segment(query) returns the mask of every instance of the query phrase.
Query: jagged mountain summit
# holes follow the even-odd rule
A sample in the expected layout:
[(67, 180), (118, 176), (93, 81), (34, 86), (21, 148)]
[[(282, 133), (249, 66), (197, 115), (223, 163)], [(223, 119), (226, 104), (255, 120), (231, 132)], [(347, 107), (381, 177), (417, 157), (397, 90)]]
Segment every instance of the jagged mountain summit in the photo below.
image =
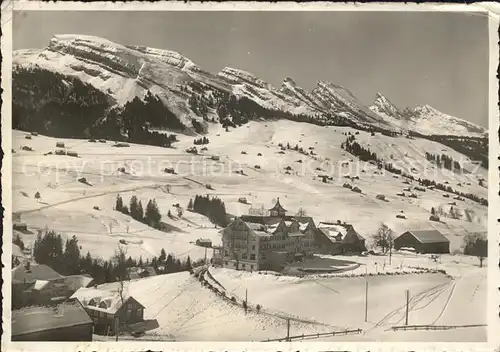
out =
[[(95, 121), (84, 120), (83, 128), (90, 123), (94, 125), (114, 119), (108, 117), (110, 110), (121, 109), (136, 100), (161, 103), (171, 120), (179, 120), (174, 123), (157, 119), (153, 122), (160, 127), (174, 127), (178, 130), (186, 132), (204, 132), (208, 123), (217, 121), (242, 122), (252, 118), (269, 117), (285, 118), (324, 125), (349, 125), (355, 127), (392, 131), (411, 130), (424, 134), (441, 134), (480, 135), (485, 133), (485, 129), (469, 122), (439, 112), (429, 107), (400, 110), (378, 93), (374, 104), (368, 107), (356, 98), (348, 89), (330, 82), (320, 81), (310, 93), (302, 88), (291, 78), (286, 78), (279, 89), (248, 72), (227, 66), (217, 74), (208, 73), (190, 59), (174, 51), (141, 46), (121, 45), (102, 38), (85, 35), (64, 34), (54, 36), (45, 49), (37, 50), (30, 49), (14, 51), (13, 56), (13, 104), (16, 119), (28, 115), (20, 125), (33, 124), (47, 129), (47, 121), (42, 121), (57, 112), (58, 120), (51, 123), (52, 128), (73, 115), (76, 108), (68, 105), (68, 101), (89, 110), (78, 114), (95, 116)], [(227, 108), (228, 104), (242, 116), (236, 118)], [(155, 105), (156, 112), (161, 115), (159, 106)]]
[(408, 108), (400, 109), (393, 104), (390, 100), (380, 93), (377, 93), (374, 102), (369, 108), (374, 112), (385, 119), (390, 123), (404, 130), (410, 130), (425, 135), (437, 134), (448, 135), (482, 136), (487, 133), (486, 129), (474, 123), (443, 113), (428, 105), (418, 106), (414, 108)]

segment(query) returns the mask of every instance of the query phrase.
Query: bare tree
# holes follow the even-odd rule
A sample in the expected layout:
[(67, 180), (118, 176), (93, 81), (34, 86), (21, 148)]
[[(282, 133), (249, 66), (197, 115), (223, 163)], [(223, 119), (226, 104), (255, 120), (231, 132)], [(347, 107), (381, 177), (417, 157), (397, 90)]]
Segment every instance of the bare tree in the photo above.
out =
[(306, 212), (305, 209), (301, 208), (300, 207), (296, 215), (301, 217), (306, 216)]
[[(118, 245), (113, 258), (115, 265), (116, 272), (117, 276), (116, 278), (118, 282), (118, 292), (122, 307), (125, 301), (124, 294), (124, 283), (128, 276), (126, 264), (126, 250), (122, 246)], [(117, 322), (116, 341), (118, 341), (119, 334), (121, 333), (121, 327), (126, 324), (126, 320), (122, 321), (120, 316), (117, 314)]]
[(464, 238), (464, 254), (469, 255), (475, 256), (479, 259), (480, 263), (480, 267), (483, 267), (483, 263), (484, 259), (488, 257), (488, 241), (485, 235), (475, 233), (477, 234), (467, 234)]
[(394, 243), (394, 232), (385, 224), (381, 224), (376, 234), (372, 238), (374, 242), (375, 246), (382, 248), (383, 253), (389, 252), (390, 264), (392, 260), (392, 250)]

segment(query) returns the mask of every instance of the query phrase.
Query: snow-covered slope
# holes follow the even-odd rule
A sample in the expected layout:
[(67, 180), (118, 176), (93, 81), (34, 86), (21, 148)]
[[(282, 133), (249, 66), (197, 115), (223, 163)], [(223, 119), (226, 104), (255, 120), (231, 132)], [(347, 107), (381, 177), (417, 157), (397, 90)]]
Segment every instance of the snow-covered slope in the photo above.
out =
[[(306, 120), (323, 124), (337, 124), (342, 123), (353, 126), (374, 127), (390, 131), (410, 129), (423, 134), (442, 134), (483, 135), (485, 129), (463, 120), (439, 112), (427, 106), (414, 109), (399, 110), (380, 94), (370, 108), (358, 100), (348, 89), (329, 82), (319, 81), (316, 88), (309, 92), (302, 88), (291, 78), (286, 78), (278, 89), (247, 71), (226, 67), (217, 74), (209, 73), (188, 58), (174, 51), (140, 46), (124, 46), (105, 39), (86, 35), (65, 34), (54, 36), (50, 41), (48, 47), (42, 50), (18, 50), (13, 53), (14, 68), (35, 66), (67, 76), (78, 77), (82, 82), (90, 84), (107, 95), (120, 106), (137, 97), (143, 98), (148, 90), (159, 97), (166, 106), (177, 115), (186, 127), (192, 126), (193, 119), (203, 124), (204, 120), (194, 112), (188, 102), (190, 95), (184, 88), (190, 82), (194, 82), (210, 90), (216, 89), (240, 97), (246, 97), (266, 109), (273, 111), (281, 111), (296, 116), (300, 115), (301, 121)], [(216, 116), (215, 112), (211, 111), (212, 116)]]
[(483, 136), (487, 133), (486, 129), (478, 125), (462, 119), (445, 114), (435, 109), (428, 105), (420, 106), (413, 109), (408, 108), (402, 109), (397, 108), (390, 100), (380, 93), (377, 93), (374, 102), (369, 108), (374, 112), (383, 117), (385, 121), (398, 127), (403, 130), (411, 130), (426, 135), (430, 135), (434, 134), (438, 135), (477, 136)]

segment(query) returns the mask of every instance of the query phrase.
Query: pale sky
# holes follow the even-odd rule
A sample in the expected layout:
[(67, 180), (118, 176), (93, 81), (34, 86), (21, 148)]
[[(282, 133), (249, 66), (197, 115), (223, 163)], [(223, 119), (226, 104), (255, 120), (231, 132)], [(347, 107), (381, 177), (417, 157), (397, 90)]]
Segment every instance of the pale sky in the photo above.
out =
[(381, 92), (397, 106), (401, 108), (427, 104), (445, 113), (462, 118), (487, 127), (488, 115), (488, 19), (486, 14), (429, 12), (194, 12), (95, 12), (38, 11), (34, 12), (15, 12), (13, 18), (13, 49), (30, 48), (45, 48), (53, 34), (83, 34), (99, 36), (124, 45), (141, 45), (178, 51), (206, 70), (216, 73), (226, 66), (247, 70), (278, 88), (286, 77), (292, 77), (298, 85), (309, 91), (315, 87), (318, 80), (330, 81), (347, 88), (365, 104), (370, 105), (377, 92)]

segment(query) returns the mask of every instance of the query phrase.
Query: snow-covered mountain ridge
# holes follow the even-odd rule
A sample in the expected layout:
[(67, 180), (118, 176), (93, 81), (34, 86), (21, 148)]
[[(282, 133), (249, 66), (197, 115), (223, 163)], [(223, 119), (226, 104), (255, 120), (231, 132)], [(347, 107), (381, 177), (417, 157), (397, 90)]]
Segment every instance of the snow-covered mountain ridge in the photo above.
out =
[(474, 123), (443, 113), (428, 105), (418, 106), (414, 108), (408, 108), (400, 109), (393, 104), (390, 100), (380, 93), (377, 93), (374, 102), (369, 108), (378, 115), (383, 117), (388, 122), (404, 130), (410, 130), (421, 134), (428, 135), (433, 134), (475, 136), (481, 136), (487, 133), (486, 129)]
[[(297, 116), (305, 116), (310, 121), (316, 121), (321, 124), (336, 124), (342, 121), (349, 125), (393, 131), (412, 131), (424, 134), (480, 136), (486, 133), (486, 129), (467, 121), (440, 112), (428, 106), (411, 109), (400, 110), (386, 98), (378, 94), (372, 106), (368, 107), (356, 98), (348, 89), (327, 81), (319, 81), (316, 87), (310, 92), (302, 88), (291, 78), (286, 78), (280, 87), (276, 88), (265, 81), (248, 72), (234, 68), (226, 67), (217, 74), (209, 73), (188, 58), (174, 51), (134, 45), (121, 45), (99, 37), (83, 35), (64, 34), (55, 36), (51, 39), (47, 48), (40, 50), (18, 50), (13, 53), (14, 73), (17, 67), (36, 67), (68, 76), (75, 77), (108, 95), (118, 106), (122, 106), (136, 97), (142, 99), (148, 91), (158, 96), (167, 107), (177, 115), (184, 125), (189, 126), (195, 121), (204, 124), (203, 120), (188, 104), (189, 95), (182, 87), (192, 82), (239, 97), (246, 97), (266, 109), (273, 111), (281, 111)], [(14, 88), (24, 83), (14, 81)]]

